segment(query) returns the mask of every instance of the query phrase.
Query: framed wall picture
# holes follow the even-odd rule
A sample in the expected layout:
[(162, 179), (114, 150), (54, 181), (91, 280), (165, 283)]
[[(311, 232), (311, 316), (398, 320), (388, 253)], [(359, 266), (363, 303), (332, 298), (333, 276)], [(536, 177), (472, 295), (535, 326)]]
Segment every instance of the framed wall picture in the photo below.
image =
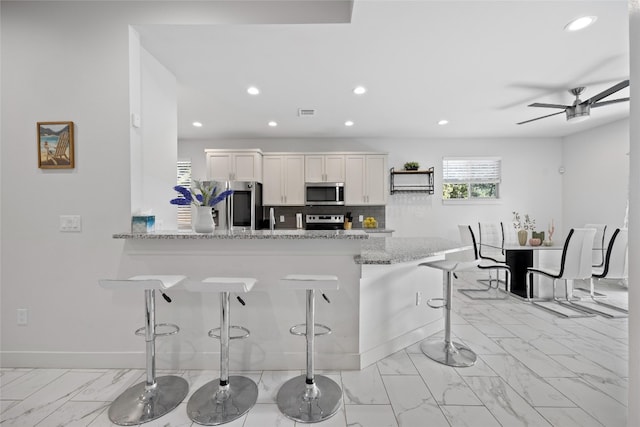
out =
[(39, 168), (48, 169), (67, 169), (74, 168), (74, 125), (72, 121), (66, 122), (37, 122), (38, 156), (38, 164)]

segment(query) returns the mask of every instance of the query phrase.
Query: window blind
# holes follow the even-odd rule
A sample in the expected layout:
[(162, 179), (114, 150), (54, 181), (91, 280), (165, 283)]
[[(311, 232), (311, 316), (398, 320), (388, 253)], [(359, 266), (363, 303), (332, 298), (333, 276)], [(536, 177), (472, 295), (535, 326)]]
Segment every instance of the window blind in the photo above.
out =
[(443, 183), (497, 183), (501, 182), (501, 159), (497, 158), (443, 158)]
[[(177, 185), (185, 186), (187, 188), (191, 186), (191, 160), (179, 160), (177, 163)], [(184, 205), (177, 205), (177, 224), (178, 228), (190, 228), (191, 224), (191, 205), (182, 206)], [(175, 197), (178, 197), (177, 192)]]

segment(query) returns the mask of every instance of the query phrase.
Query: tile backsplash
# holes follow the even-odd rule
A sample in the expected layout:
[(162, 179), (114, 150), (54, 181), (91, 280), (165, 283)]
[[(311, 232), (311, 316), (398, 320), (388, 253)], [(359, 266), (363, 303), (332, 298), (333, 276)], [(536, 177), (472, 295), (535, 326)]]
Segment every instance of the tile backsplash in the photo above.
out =
[[(363, 224), (357, 220), (361, 214), (363, 218), (370, 217), (374, 217), (378, 224), (378, 228), (386, 228), (385, 213), (385, 205), (371, 206), (274, 206), (274, 211), (276, 219), (276, 229), (292, 229), (296, 228), (296, 213), (303, 213), (303, 222), (307, 214), (345, 214), (350, 211), (353, 218), (352, 229), (363, 229)], [(264, 206), (264, 218), (268, 220), (270, 206)], [(284, 222), (280, 222), (280, 216), (284, 216)]]

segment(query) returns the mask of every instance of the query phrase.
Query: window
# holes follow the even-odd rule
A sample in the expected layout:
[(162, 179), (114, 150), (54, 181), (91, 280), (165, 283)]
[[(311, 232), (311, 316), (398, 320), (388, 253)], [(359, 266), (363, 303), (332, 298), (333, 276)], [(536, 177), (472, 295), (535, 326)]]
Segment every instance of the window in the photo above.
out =
[[(191, 160), (179, 160), (177, 163), (177, 185), (185, 186), (187, 188), (191, 186)], [(178, 229), (191, 227), (191, 205), (177, 205), (177, 223)]]
[(472, 158), (443, 158), (443, 200), (495, 200), (499, 198), (499, 185), (501, 181), (501, 158), (480, 157)]

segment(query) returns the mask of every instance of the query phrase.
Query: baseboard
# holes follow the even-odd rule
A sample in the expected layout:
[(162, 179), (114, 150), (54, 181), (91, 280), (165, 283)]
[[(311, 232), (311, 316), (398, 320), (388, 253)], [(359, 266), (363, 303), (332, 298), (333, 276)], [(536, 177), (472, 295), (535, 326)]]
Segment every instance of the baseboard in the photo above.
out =
[[(2, 351), (0, 355), (0, 368), (55, 368), (78, 369), (145, 369), (146, 357), (144, 352), (26, 352)], [(306, 368), (306, 355), (304, 351), (293, 353), (275, 353), (271, 354), (261, 353), (255, 359), (231, 352), (230, 369), (236, 371), (265, 370), (302, 370)], [(218, 370), (220, 361), (219, 352), (208, 352), (204, 353), (156, 353), (156, 369), (161, 370), (184, 370), (197, 369)], [(327, 354), (317, 353), (314, 359), (316, 368), (320, 370), (345, 370), (360, 369), (360, 357), (356, 354)]]
[(432, 335), (443, 330), (443, 322), (441, 318), (428, 324), (413, 330), (380, 345), (374, 348), (361, 353), (360, 358), (360, 365), (358, 369), (362, 369), (380, 360), (385, 358), (394, 353), (423, 340)]

